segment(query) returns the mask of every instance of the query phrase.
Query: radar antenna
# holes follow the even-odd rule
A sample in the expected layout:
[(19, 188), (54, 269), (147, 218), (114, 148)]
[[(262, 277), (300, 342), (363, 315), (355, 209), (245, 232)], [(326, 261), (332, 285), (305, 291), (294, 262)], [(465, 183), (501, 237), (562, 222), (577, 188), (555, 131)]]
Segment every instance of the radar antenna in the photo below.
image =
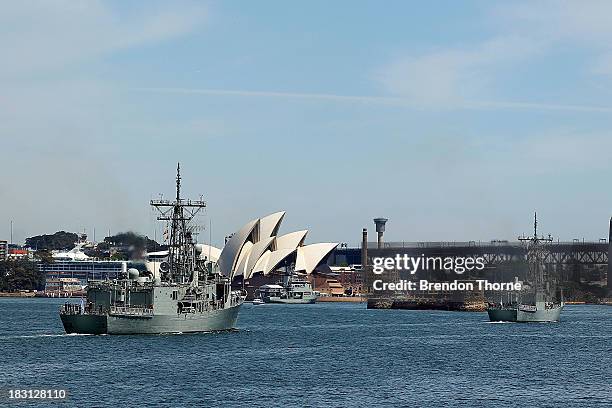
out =
[(168, 258), (169, 264), (168, 271), (163, 273), (162, 280), (173, 282), (184, 283), (189, 280), (197, 264), (196, 259), (194, 235), (194, 228), (189, 224), (201, 210), (206, 207), (206, 203), (202, 199), (196, 200), (183, 199), (180, 195), (181, 182), (180, 167), (180, 163), (177, 164), (176, 189), (176, 197), (173, 201), (161, 199), (157, 200), (151, 200), (150, 205), (158, 210), (159, 214), (156, 220), (163, 221), (170, 223), (169, 252)]
[(523, 235), (517, 238), (519, 241), (524, 242), (527, 246), (527, 258), (529, 270), (531, 277), (534, 281), (537, 289), (543, 290), (547, 278), (544, 275), (544, 261), (549, 251), (545, 248), (547, 243), (554, 241), (550, 234), (547, 236), (538, 236), (537, 231), (537, 212), (534, 212), (534, 233), (531, 237)]

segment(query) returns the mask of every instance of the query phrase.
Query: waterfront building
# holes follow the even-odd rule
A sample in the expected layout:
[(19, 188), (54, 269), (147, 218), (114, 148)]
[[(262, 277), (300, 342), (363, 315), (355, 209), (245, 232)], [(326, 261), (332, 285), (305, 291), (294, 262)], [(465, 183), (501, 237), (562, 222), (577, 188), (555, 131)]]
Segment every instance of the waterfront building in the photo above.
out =
[(342, 285), (337, 279), (331, 278), (316, 273), (310, 276), (312, 283), (315, 290), (321, 293), (321, 296), (326, 296), (341, 297), (346, 295), (346, 289)]
[(0, 240), (0, 261), (5, 260), (7, 259), (8, 253), (8, 242), (5, 240)]
[(33, 255), (31, 251), (27, 248), (11, 247), (8, 248), (8, 253), (7, 258), (16, 260), (19, 259), (29, 259), (31, 260)]
[(311, 276), (311, 281), (316, 290), (332, 296), (348, 296), (357, 295), (364, 293), (363, 280), (363, 274), (361, 269), (361, 265), (339, 266), (329, 266), (324, 264), (317, 267)]
[[(128, 268), (128, 261), (123, 261), (101, 260), (87, 256), (82, 250), (88, 243), (82, 240), (76, 244), (74, 248), (68, 251), (53, 251), (52, 256), (53, 262), (48, 262), (42, 261), (38, 262), (38, 269), (45, 274), (45, 292), (51, 292), (59, 290), (65, 285), (79, 286), (81, 290), (87, 285), (88, 281), (95, 280), (105, 280), (118, 278), (122, 272), (125, 273)], [(78, 280), (78, 285), (74, 282)]]
[(77, 279), (82, 287), (86, 286), (88, 281), (93, 280), (100, 280), (115, 279), (128, 268), (126, 261), (121, 261), (99, 260), (87, 259), (89, 260), (55, 260), (51, 263), (43, 262), (38, 263), (39, 270), (45, 274), (46, 280), (46, 286), (45, 291), (47, 291), (47, 285), (50, 288), (55, 288), (59, 279)]
[(362, 293), (363, 281), (363, 275), (361, 265), (351, 265), (347, 266), (329, 266), (332, 273), (336, 274), (337, 279), (342, 286), (346, 289), (355, 293)]
[(80, 280), (76, 278), (46, 278), (45, 292), (47, 296), (56, 297), (63, 297), (80, 296), (84, 294), (85, 292)]

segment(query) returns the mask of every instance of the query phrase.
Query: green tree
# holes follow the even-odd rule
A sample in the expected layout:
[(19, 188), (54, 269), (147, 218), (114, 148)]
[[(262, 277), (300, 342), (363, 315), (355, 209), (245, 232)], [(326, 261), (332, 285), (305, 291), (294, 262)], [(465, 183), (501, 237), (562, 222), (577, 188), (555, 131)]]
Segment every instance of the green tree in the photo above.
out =
[(104, 238), (104, 242), (110, 245), (117, 246), (122, 246), (129, 247), (136, 250), (141, 250), (152, 251), (159, 250), (161, 247), (159, 243), (144, 236), (131, 231), (121, 233), (108, 237)]
[(45, 281), (45, 276), (39, 269), (36, 263), (25, 260), (8, 260), (0, 262), (0, 291), (7, 291), (30, 290), (40, 290), (44, 289)]
[(73, 248), (79, 237), (76, 233), (72, 233), (63, 231), (60, 231), (50, 235), (40, 235), (32, 237), (26, 239), (26, 246), (39, 250), (64, 250)]
[(42, 262), (48, 264), (52, 263), (53, 262), (53, 258), (51, 252), (48, 250), (39, 250), (35, 252), (34, 256)]
[(121, 261), (128, 260), (128, 256), (125, 254), (120, 252), (116, 252), (109, 258), (112, 260)]

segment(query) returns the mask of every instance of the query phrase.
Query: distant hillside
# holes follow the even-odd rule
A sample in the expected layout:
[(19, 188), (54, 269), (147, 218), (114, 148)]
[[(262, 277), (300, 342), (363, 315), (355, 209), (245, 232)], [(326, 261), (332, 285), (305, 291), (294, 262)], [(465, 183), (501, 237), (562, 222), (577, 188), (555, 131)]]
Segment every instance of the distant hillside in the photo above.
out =
[(32, 237), (26, 239), (26, 246), (39, 250), (65, 250), (73, 248), (75, 243), (78, 241), (78, 234), (62, 231), (60, 231), (50, 235), (40, 235)]
[(160, 244), (155, 241), (134, 232), (129, 231), (121, 233), (108, 237), (104, 238), (104, 242), (113, 246), (120, 246), (131, 247), (138, 250), (155, 251), (161, 248)]

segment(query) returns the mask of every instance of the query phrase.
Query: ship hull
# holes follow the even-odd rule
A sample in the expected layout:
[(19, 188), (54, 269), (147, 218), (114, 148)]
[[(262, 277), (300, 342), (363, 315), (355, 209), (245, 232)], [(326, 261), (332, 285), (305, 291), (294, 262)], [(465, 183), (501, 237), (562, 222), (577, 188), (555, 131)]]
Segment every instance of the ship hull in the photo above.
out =
[(60, 315), (66, 333), (71, 334), (75, 333), (82, 334), (107, 334), (108, 330), (107, 321), (107, 316), (101, 315), (80, 314), (78, 315), (74, 314), (72, 315)]
[(490, 321), (495, 322), (523, 322), (527, 323), (532, 322), (559, 322), (561, 313), (563, 306), (550, 309), (539, 309), (534, 312), (529, 312), (516, 309), (496, 309), (491, 308), (487, 310)]
[(191, 314), (157, 315), (147, 317), (102, 315), (88, 314), (60, 315), (66, 333), (93, 334), (154, 334), (177, 333), (209, 332), (230, 330), (235, 328), (239, 310), (241, 305), (237, 305), (228, 308), (210, 311), (205, 313)]

